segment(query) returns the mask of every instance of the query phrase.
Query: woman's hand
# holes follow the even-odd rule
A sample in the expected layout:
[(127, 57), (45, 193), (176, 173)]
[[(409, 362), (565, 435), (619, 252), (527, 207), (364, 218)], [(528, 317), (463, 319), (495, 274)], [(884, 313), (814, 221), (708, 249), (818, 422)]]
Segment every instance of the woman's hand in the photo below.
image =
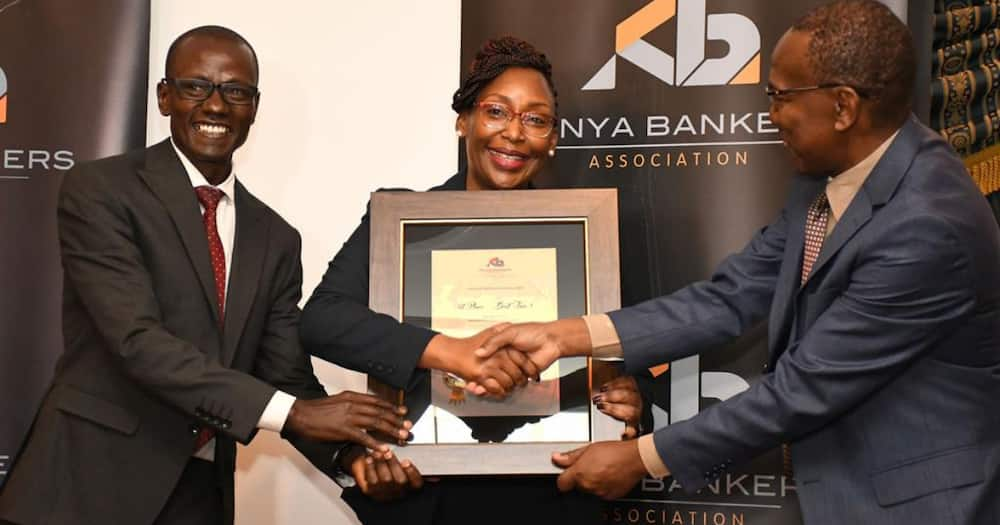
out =
[(625, 430), (622, 434), (622, 439), (632, 439), (638, 437), (639, 425), (642, 412), (642, 398), (635, 379), (630, 376), (621, 376), (606, 383), (600, 387), (600, 392), (592, 397), (592, 401), (600, 411), (626, 424)]
[(400, 461), (393, 453), (367, 453), (362, 449), (353, 446), (349, 455), (342, 460), (346, 471), (352, 475), (362, 493), (376, 501), (384, 502), (401, 498), (410, 492), (422, 488), (424, 481), (419, 471), (413, 463), (406, 459)]

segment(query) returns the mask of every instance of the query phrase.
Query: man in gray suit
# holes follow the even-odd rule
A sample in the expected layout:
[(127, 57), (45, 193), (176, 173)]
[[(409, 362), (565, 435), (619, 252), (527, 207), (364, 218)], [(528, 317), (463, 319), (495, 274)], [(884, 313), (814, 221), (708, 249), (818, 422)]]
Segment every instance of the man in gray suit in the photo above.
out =
[(672, 476), (690, 493), (705, 486), (730, 467), (786, 442), (790, 447), (802, 510), (807, 524), (1000, 524), (1000, 301), (1000, 233), (986, 203), (949, 145), (910, 115), (915, 58), (911, 34), (885, 6), (872, 0), (841, 0), (812, 10), (781, 38), (774, 50), (768, 84), (771, 118), (800, 172), (779, 218), (754, 237), (743, 251), (726, 259), (711, 278), (666, 296), (605, 315), (510, 327), (485, 344), (481, 356), (508, 345), (529, 353), (542, 368), (563, 355), (622, 356), (630, 372), (711, 349), (741, 334), (768, 315), (770, 357), (761, 380), (742, 393), (691, 418), (630, 442), (599, 443), (552, 458), (564, 471), (557, 482), (562, 490), (578, 487), (612, 499), (623, 495), (645, 475)]
[(258, 429), (280, 432), (327, 475), (338, 476), (336, 456), (348, 440), (373, 448), (383, 447), (364, 431), (372, 428), (405, 439), (404, 409), (363, 394), (326, 395), (297, 339), (301, 290), (300, 235), (279, 216), (249, 193), (232, 172), (232, 153), (245, 142), (259, 103), (257, 58), (252, 48), (239, 34), (219, 26), (205, 26), (180, 35), (168, 52), (165, 77), (157, 87), (159, 110), (170, 118), (171, 138), (149, 148), (79, 166), (65, 177), (58, 203), (59, 232), (64, 279), (63, 329), (66, 348), (27, 442), (0, 495), (0, 523), (35, 524), (232, 524), (236, 442), (248, 443)]

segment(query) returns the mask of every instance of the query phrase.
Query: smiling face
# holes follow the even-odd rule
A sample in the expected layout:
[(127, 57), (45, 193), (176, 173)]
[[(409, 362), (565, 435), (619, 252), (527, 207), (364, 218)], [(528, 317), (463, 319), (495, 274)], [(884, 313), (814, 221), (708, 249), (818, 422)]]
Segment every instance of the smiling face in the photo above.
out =
[(550, 150), (554, 150), (559, 133), (554, 128), (544, 139), (526, 135), (520, 118), (516, 115), (506, 126), (490, 127), (485, 122), (482, 108), (489, 108), (492, 103), (506, 106), (510, 111), (517, 114), (529, 112), (552, 116), (556, 115), (554, 97), (543, 75), (534, 69), (514, 67), (505, 71), (482, 89), (477, 100), (478, 105), (461, 113), (456, 124), (458, 130), (466, 139), (466, 153), (468, 168), (466, 190), (501, 189), (512, 189), (525, 187), (544, 166)]
[[(770, 119), (779, 131), (779, 136), (790, 153), (796, 169), (802, 174), (815, 175), (833, 175), (843, 170), (844, 147), (842, 134), (837, 129), (838, 102), (835, 89), (818, 89), (781, 95), (772, 99), (770, 107)], [(777, 90), (813, 86), (820, 83), (813, 72), (808, 56), (809, 44), (812, 38), (810, 34), (797, 31), (789, 31), (779, 41), (773, 53), (768, 86)]]
[[(223, 100), (218, 90), (214, 90), (210, 97), (202, 101), (189, 100), (181, 96), (177, 88), (169, 83), (162, 83), (157, 86), (158, 106), (162, 115), (170, 117), (171, 136), (178, 147), (209, 182), (216, 184), (224, 180), (231, 171), (233, 152), (245, 142), (257, 111), (257, 99), (247, 105), (232, 105)], [(257, 82), (257, 73), (252, 52), (246, 45), (232, 39), (206, 35), (194, 35), (179, 43), (166, 73), (167, 77), (177, 79), (200, 79), (215, 83), (235, 82), (255, 86)]]

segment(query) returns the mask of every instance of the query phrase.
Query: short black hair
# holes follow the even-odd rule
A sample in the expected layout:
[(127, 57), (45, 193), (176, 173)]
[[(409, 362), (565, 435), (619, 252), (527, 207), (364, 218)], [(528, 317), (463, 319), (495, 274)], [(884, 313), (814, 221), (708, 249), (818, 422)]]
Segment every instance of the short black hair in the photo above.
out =
[(872, 119), (879, 125), (899, 125), (906, 119), (911, 111), (916, 70), (916, 55), (912, 34), (904, 23), (885, 5), (874, 0), (838, 0), (813, 9), (793, 25), (792, 30), (808, 33), (812, 36), (808, 51), (809, 61), (819, 83), (835, 83), (853, 86), (864, 96), (873, 101)]
[(552, 67), (546, 56), (529, 43), (513, 36), (506, 36), (486, 41), (476, 54), (468, 75), (453, 96), (452, 110), (460, 113), (470, 108), (475, 104), (481, 90), (509, 68), (517, 67), (534, 69), (543, 75), (553, 95), (554, 102), (558, 108), (557, 93), (552, 78)]
[(171, 66), (177, 49), (181, 43), (190, 38), (200, 36), (204, 36), (222, 39), (227, 39), (246, 46), (250, 50), (253, 60), (253, 64), (255, 79), (259, 79), (259, 64), (256, 52), (251, 44), (243, 36), (229, 28), (223, 26), (213, 25), (204, 25), (186, 31), (175, 39), (171, 44), (166, 55), (165, 66), (165, 75), (170, 76)]

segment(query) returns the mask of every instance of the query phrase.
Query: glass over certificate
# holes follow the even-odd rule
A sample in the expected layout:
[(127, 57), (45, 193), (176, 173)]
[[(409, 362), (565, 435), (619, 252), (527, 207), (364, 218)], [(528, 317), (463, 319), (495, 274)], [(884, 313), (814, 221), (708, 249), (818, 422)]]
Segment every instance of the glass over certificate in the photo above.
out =
[[(500, 322), (545, 322), (618, 307), (617, 221), (616, 196), (612, 189), (483, 192), (375, 193), (372, 198), (371, 304), (374, 310), (394, 316), (400, 321), (455, 337), (468, 337)], [(557, 472), (548, 457), (553, 450), (567, 450), (598, 439), (617, 439), (623, 425), (596, 410), (590, 401), (593, 389), (617, 374), (612, 364), (576, 357), (564, 358), (542, 373), (540, 381), (529, 383), (501, 401), (466, 393), (462, 379), (442, 372), (418, 370), (401, 391), (370, 379), (370, 387), (382, 397), (406, 404), (414, 439), (396, 451), (399, 457), (412, 459), (426, 475), (475, 474), (537, 474)]]
[[(574, 257), (574, 251), (550, 239), (561, 238), (581, 246), (582, 224), (551, 223), (542, 224), (451, 226), (437, 224), (408, 225), (404, 254), (407, 271), (430, 276), (429, 286), (407, 288), (408, 322), (424, 323), (434, 330), (455, 337), (468, 337), (501, 322), (551, 321), (583, 308), (582, 294), (561, 291), (559, 282), (581, 278), (584, 272), (582, 257)], [(430, 371), (429, 398), (426, 405), (410, 406), (411, 414), (416, 414), (413, 443), (544, 442), (587, 441), (590, 436), (586, 358), (562, 359), (542, 373), (539, 383), (529, 383), (502, 400), (475, 396), (466, 392), (460, 379), (440, 371)], [(531, 232), (538, 232), (544, 235), (533, 241)], [(485, 239), (496, 247), (482, 247)]]
[[(433, 250), (431, 254), (432, 277), (431, 282), (431, 329), (455, 337), (468, 337), (500, 322), (550, 321), (558, 319), (556, 248), (525, 248), (521, 249), (454, 250)], [(502, 401), (469, 395), (454, 377), (439, 371), (432, 371), (432, 403), (437, 413), (439, 435), (461, 436), (466, 425), (457, 417), (508, 416), (552, 416), (560, 411), (559, 362), (541, 373), (541, 382), (527, 384)], [(561, 439), (539, 429), (516, 433), (504, 441)]]

